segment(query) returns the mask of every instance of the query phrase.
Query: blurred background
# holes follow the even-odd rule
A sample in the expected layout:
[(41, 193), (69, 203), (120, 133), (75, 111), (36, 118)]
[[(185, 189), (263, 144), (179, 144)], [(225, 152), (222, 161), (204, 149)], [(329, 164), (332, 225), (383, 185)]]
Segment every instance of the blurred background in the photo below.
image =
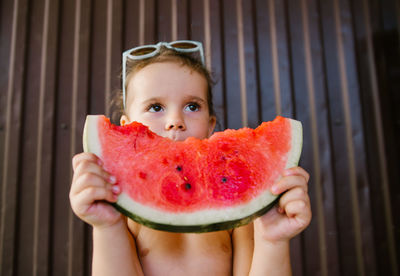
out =
[(254, 127), (279, 115), (295, 118), (303, 122), (304, 144), (301, 165), (312, 174), (309, 186), (313, 215), (311, 224), (304, 233), (292, 240), (291, 253), (294, 275), (399, 275), (400, 240), (400, 4), (397, 0), (102, 0), (0, 0), (0, 275), (89, 275), (91, 267), (91, 229), (71, 213), (68, 196), (72, 173), (71, 157), (82, 150), (82, 132), (86, 114), (113, 114), (109, 98), (120, 86), (121, 51), (139, 45), (181, 39), (191, 39), (203, 42), (208, 67), (213, 70), (215, 79), (214, 98), (219, 121), (219, 130), (247, 126)]

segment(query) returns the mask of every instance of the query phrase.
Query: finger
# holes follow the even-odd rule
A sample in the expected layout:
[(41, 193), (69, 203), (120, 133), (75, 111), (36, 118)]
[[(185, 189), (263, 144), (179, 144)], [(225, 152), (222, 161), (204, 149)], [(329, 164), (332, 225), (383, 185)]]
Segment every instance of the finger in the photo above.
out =
[(70, 193), (71, 195), (75, 195), (79, 193), (85, 189), (89, 187), (96, 187), (112, 189), (113, 185), (112, 183), (108, 182), (101, 176), (95, 173), (88, 172), (88, 173), (81, 174), (80, 176), (76, 178), (71, 187)]
[(100, 165), (102, 165), (102, 161), (94, 154), (92, 153), (84, 152), (75, 155), (72, 160), (72, 166), (74, 171), (82, 161), (86, 160), (87, 161), (91, 161)]
[(302, 168), (298, 166), (296, 167), (294, 167), (287, 169), (283, 172), (283, 176), (298, 175), (299, 175), (303, 176), (306, 180), (307, 183), (309, 181), (310, 177), (309, 173)]
[(94, 162), (91, 160), (82, 160), (77, 166), (75, 170), (74, 175), (73, 182), (75, 178), (85, 173), (91, 173), (96, 174), (103, 178), (104, 178), (104, 180), (111, 183), (115, 183), (115, 177), (110, 175), (110, 174), (103, 169), (99, 164)]
[(117, 196), (111, 190), (103, 187), (88, 187), (78, 194), (71, 199), (71, 204), (75, 212), (79, 216), (83, 216), (87, 215), (88, 209), (95, 204), (100, 201), (117, 202)]
[(287, 205), (291, 202), (296, 201), (302, 201), (306, 203), (307, 204), (309, 204), (309, 197), (306, 191), (305, 192), (303, 188), (297, 187), (288, 191), (284, 194), (282, 196), (279, 201), (279, 204), (281, 208), (285, 209)]
[(271, 191), (272, 193), (277, 195), (294, 188), (298, 187), (302, 188), (306, 193), (308, 190), (308, 184), (305, 177), (304, 177), (300, 175), (291, 175), (287, 176), (284, 176), (276, 183), (271, 187)]
[(285, 206), (284, 210), (286, 214), (289, 218), (295, 218), (297, 223), (298, 223), (298, 229), (303, 229), (310, 223), (312, 215), (311, 213), (311, 209), (309, 207), (307, 203), (301, 200), (296, 200), (298, 201), (292, 201), (290, 202)]

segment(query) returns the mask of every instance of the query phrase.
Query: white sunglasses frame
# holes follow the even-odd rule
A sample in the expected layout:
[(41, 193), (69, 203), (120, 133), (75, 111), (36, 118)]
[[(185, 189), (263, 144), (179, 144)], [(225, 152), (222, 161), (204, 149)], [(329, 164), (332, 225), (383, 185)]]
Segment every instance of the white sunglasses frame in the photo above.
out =
[[(204, 53), (203, 46), (201, 42), (189, 40), (176, 40), (178, 41), (166, 42), (160, 42), (156, 44), (150, 45), (146, 45), (132, 48), (123, 52), (122, 57), (122, 82), (123, 100), (123, 104), (124, 110), (126, 107), (126, 67), (127, 59), (135, 60), (139, 60), (146, 59), (152, 57), (156, 55), (160, 52), (161, 46), (168, 48), (181, 53), (191, 53), (199, 51), (202, 64), (205, 66)], [(134, 51), (147, 48), (152, 48), (150, 47), (154, 47), (154, 51), (144, 55), (140, 55), (136, 56), (130, 54)], [(170, 45), (178, 43), (188, 43), (196, 46), (193, 48), (179, 48)]]

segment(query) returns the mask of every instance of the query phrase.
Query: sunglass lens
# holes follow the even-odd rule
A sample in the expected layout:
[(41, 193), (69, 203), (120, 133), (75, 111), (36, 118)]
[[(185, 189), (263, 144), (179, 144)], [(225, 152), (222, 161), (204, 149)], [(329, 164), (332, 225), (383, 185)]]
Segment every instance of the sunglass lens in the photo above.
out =
[(156, 50), (156, 48), (150, 47), (145, 47), (147, 48), (143, 48), (137, 49), (131, 52), (130, 54), (134, 56), (140, 56), (148, 54)]
[(173, 47), (183, 49), (193, 49), (197, 47), (197, 45), (193, 43), (187, 42), (178, 42), (174, 43), (169, 44)]

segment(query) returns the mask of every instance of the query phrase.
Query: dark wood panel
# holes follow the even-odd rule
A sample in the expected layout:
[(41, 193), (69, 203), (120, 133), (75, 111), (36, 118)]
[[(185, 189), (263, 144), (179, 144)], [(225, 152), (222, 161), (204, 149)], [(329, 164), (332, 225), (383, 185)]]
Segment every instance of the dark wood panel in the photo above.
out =
[(91, 229), (72, 214), (68, 197), (71, 180), (71, 156), (82, 151), (82, 131), (86, 114), (112, 114), (109, 98), (120, 88), (121, 51), (135, 46), (177, 39), (193, 39), (203, 42), (207, 63), (214, 73), (216, 83), (213, 97), (219, 121), (218, 130), (248, 126), (255, 127), (261, 121), (271, 120), (278, 114), (302, 120), (304, 130), (303, 154), (300, 165), (311, 174), (309, 189), (314, 218), (305, 232), (291, 241), (291, 255), (294, 275), (399, 275), (400, 219), (396, 212), (400, 207), (400, 147), (399, 74), (400, 70), (399, 23), (400, 14), (398, 0), (303, 0), (299, 1), (183, 0), (108, 0), (92, 1), (6, 0), (0, 2), (0, 159), (2, 186), (0, 192), (0, 266), (2, 275), (89, 275), (91, 268)]
[(210, 1), (209, 4), (210, 10), (209, 14), (210, 18), (210, 28), (212, 31), (210, 37), (210, 52), (204, 54), (206, 55), (210, 55), (210, 63), (209, 65), (215, 84), (213, 88), (213, 101), (217, 119), (217, 123), (216, 130), (221, 130), (227, 128), (226, 119), (227, 113), (225, 108), (226, 98), (226, 85), (224, 77), (225, 69), (224, 40), (223, 17), (222, 1)]
[(236, 129), (243, 126), (241, 101), (239, 64), (238, 53), (237, 15), (236, 14), (236, 1), (225, 1), (222, 2), (221, 10), (224, 12), (221, 16), (223, 21), (224, 37), (224, 47), (222, 52), (224, 53), (224, 77), (226, 98), (225, 107), (227, 115), (226, 120), (226, 127)]
[(9, 18), (8, 26), (11, 26), (8, 40), (4, 41), (7, 51), (5, 60), (9, 66), (9, 73), (6, 79), (7, 84), (6, 89), (1, 92), (6, 93), (7, 109), (6, 107), (4, 150), (1, 156), (4, 158), (2, 170), (2, 197), (0, 233), (1, 245), (1, 275), (14, 275), (17, 273), (18, 247), (19, 229), (17, 224), (19, 211), (18, 193), (22, 192), (19, 187), (21, 166), (21, 154), (23, 146), (22, 132), (23, 126), (23, 111), (25, 66), (27, 34), (27, 13), (29, 7), (27, 1), (10, 2), (4, 5), (6, 7), (12, 7), (11, 12), (5, 18)]
[(71, 155), (72, 151), (71, 147), (72, 143), (71, 139), (73, 106), (72, 104), (73, 98), (74, 55), (75, 43), (75, 23), (77, 19), (77, 11), (80, 7), (77, 6), (75, 1), (62, 1), (60, 4), (59, 30), (60, 32), (57, 57), (60, 65), (57, 71), (57, 84), (56, 88), (57, 94), (55, 105), (55, 137), (54, 152), (55, 156), (54, 161), (54, 178), (51, 203), (52, 204), (51, 213), (51, 234), (50, 238), (51, 242), (50, 260), (51, 266), (50, 275), (67, 275), (71, 268), (70, 259), (70, 239), (73, 235), (71, 220), (73, 217), (70, 209), (68, 195), (71, 182)]
[(157, 24), (158, 39), (156, 40), (161, 41), (168, 42), (172, 40), (172, 0), (166, 0), (162, 1), (158, 1), (157, 10)]
[(59, 1), (45, 1), (43, 32), (44, 32), (41, 54), (42, 62), (40, 81), (40, 102), (39, 119), (40, 125), (39, 134), (40, 132), (39, 141), (40, 145), (38, 152), (39, 157), (36, 164), (37, 168), (35, 200), (35, 205), (34, 246), (33, 273), (40, 275), (48, 275), (49, 273), (51, 264), (49, 259), (50, 249), (50, 240), (49, 240), (51, 224), (50, 216), (51, 212), (51, 201), (53, 177), (53, 165), (54, 155), (53, 148), (54, 144), (55, 98), (56, 73), (57, 69), (58, 23), (59, 5)]
[(184, 40), (189, 38), (190, 23), (189, 25), (190, 17), (189, 9), (190, 5), (189, 0), (175, 0), (176, 4), (176, 17), (177, 15), (176, 23), (178, 25), (173, 27), (176, 28), (177, 36), (177, 37), (172, 39), (180, 40)]
[(257, 70), (257, 64), (258, 56), (256, 39), (257, 39), (255, 22), (252, 16), (254, 13), (256, 8), (253, 1), (243, 1), (239, 7), (241, 13), (243, 25), (242, 35), (243, 43), (243, 56), (245, 60), (243, 67), (245, 71), (246, 102), (246, 107), (247, 126), (254, 128), (258, 126), (261, 122), (260, 99), (260, 91)]

